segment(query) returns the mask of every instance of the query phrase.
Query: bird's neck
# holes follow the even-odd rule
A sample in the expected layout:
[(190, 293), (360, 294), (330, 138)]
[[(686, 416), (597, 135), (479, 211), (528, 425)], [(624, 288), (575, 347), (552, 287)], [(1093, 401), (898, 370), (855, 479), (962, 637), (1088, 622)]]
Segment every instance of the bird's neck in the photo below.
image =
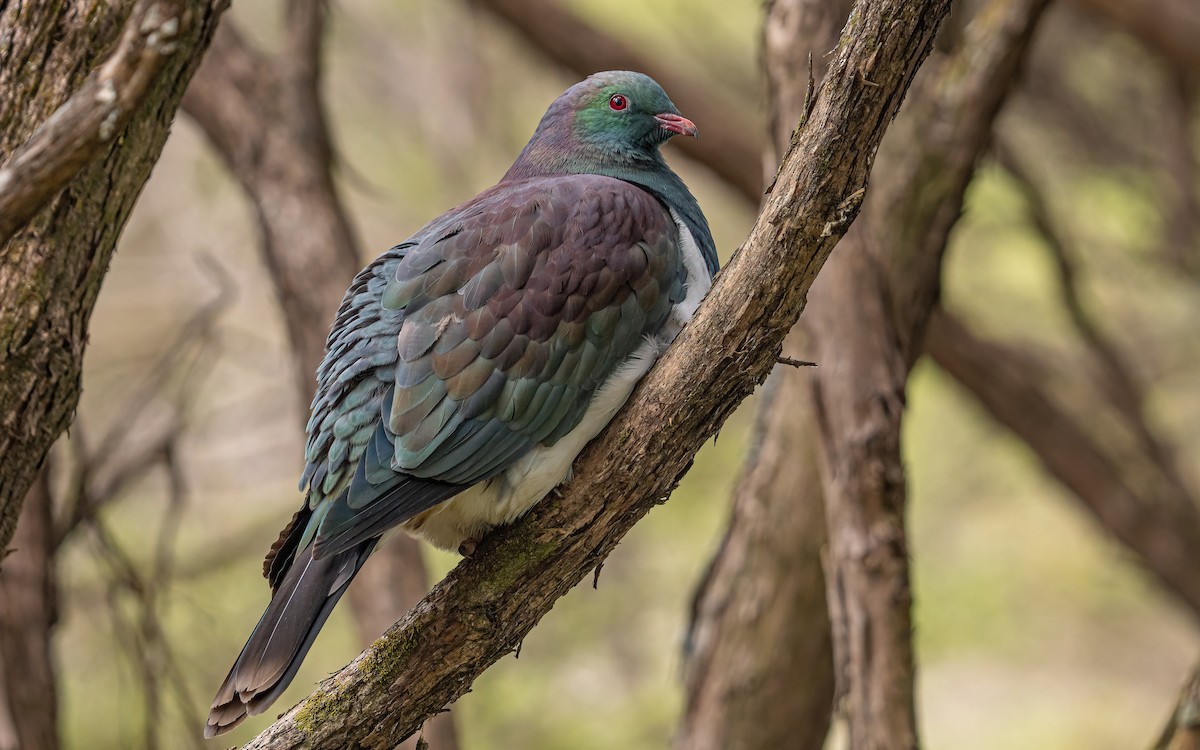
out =
[(649, 154), (590, 153), (575, 143), (569, 149), (551, 139), (539, 140), (535, 139), (528, 144), (502, 179), (501, 183), (544, 176), (575, 174), (594, 174), (612, 177), (639, 186), (657, 197), (684, 222), (696, 241), (710, 272), (715, 274), (719, 266), (714, 240), (706, 220), (696, 200), (678, 175), (672, 171), (656, 150)]

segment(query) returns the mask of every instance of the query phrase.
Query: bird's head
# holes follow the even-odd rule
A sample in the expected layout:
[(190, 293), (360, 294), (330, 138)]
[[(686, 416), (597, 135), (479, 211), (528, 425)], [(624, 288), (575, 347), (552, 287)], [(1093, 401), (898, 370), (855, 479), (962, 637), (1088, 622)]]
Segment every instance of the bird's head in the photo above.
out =
[(682, 116), (660, 85), (647, 75), (629, 71), (608, 71), (595, 74), (565, 91), (548, 108), (531, 139), (509, 173), (509, 178), (554, 173), (620, 173), (629, 169), (666, 169), (658, 150), (659, 146), (675, 135), (697, 136), (698, 132), (694, 123)]
[(568, 90), (562, 97), (574, 112), (573, 134), (581, 141), (616, 151), (654, 149), (675, 135), (698, 136), (697, 126), (681, 115), (660, 85), (644, 74), (626, 71), (611, 71), (596, 74)]

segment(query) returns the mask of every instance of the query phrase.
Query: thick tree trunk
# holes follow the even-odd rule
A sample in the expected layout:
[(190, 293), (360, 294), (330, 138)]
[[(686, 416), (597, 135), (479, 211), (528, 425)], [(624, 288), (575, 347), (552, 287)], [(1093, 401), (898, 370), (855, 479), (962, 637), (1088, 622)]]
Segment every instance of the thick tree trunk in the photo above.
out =
[(882, 152), (871, 195), (862, 217), (813, 289), (809, 314), (801, 321), (814, 346), (813, 400), (822, 447), (820, 452), (830, 543), (826, 568), (841, 706), (848, 718), (851, 749), (917, 748), (910, 588), (905, 523), (906, 490), (900, 440), (907, 376), (921, 349), (925, 328), (939, 293), (941, 259), (949, 232), (960, 213), (963, 195), (979, 155), (990, 140), (992, 123), (1012, 82), (1046, 0), (992, 0), (979, 10), (954, 55), (928, 65)]
[[(820, 555), (827, 538), (805, 371), (781, 366), (772, 373), (762, 396), (753, 448), (734, 494), (730, 520), (720, 548), (695, 596), (686, 665), (687, 703), (675, 744), (679, 750), (715, 750), (719, 748), (819, 750), (824, 745), (833, 709), (834, 681), (831, 635)], [(763, 61), (770, 99), (768, 163), (772, 175), (813, 92), (809, 90), (810, 59), (816, 81), (823, 79), (829, 50), (834, 49), (852, 3), (847, 0), (775, 0), (767, 5), (763, 34)], [(783, 354), (807, 360), (805, 337), (796, 329), (785, 342)]]
[[(734, 495), (732, 513), (724, 539), (696, 595), (686, 657), (687, 703), (674, 746), (680, 750), (765, 749), (820, 750), (825, 742), (833, 709), (834, 679), (830, 627), (820, 555), (826, 537), (815, 444), (791, 425), (811, 423), (807, 379), (779, 366), (767, 382), (761, 397), (755, 443)], [(793, 333), (783, 351), (800, 357)]]
[(50, 483), (47, 470), (42, 470), (28, 493), (12, 542), (14, 551), (0, 573), (0, 714), (8, 713), (6, 719), (0, 719), (0, 750), (56, 750), (58, 746), (56, 681), (51, 650), (51, 636), (57, 617), (57, 599)]
[[(80, 393), (79, 375), (90, 315), (118, 238), (137, 197), (161, 151), (181, 95), (210, 38), (224, 3), (179, 0), (135, 3), (79, 0), (63, 3), (10, 3), (0, 6), (0, 39), (4, 39), (0, 77), (0, 154), (36, 157), (31, 168), (19, 171), (66, 183), (0, 250), (0, 551), (9, 545), (23, 499), (51, 445), (71, 421)], [(61, 142), (70, 169), (46, 170), (38, 166), (55, 162), (54, 146), (20, 150), (74, 93), (113, 47), (131, 13), (135, 21), (127, 31), (159, 51), (158, 65), (135, 67), (136, 78), (142, 101), (129, 101), (118, 85), (127, 79), (105, 75), (128, 69), (120, 65), (101, 67), (94, 79), (106, 95), (91, 97), (92, 106), (107, 106), (109, 93), (133, 109), (123, 130), (114, 127), (126, 117), (125, 110), (102, 122), (98, 138), (88, 132), (87, 149), (74, 140)], [(73, 100), (68, 107), (72, 117), (53, 121), (60, 131), (65, 122), (88, 123), (88, 101)], [(0, 191), (26, 187), (12, 172), (14, 156), (0, 170)], [(108, 62), (124, 62), (129, 46), (120, 46)]]

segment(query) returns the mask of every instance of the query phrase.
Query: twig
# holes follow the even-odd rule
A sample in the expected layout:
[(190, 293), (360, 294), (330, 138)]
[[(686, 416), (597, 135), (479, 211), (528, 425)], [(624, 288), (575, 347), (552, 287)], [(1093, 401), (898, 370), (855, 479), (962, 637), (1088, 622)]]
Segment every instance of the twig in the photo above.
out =
[[(179, 393), (186, 393), (198, 377), (207, 372), (216, 324), (235, 296), (235, 287), (229, 275), (209, 256), (200, 256), (202, 267), (215, 279), (217, 294), (184, 323), (172, 344), (148, 371), (125, 407), (119, 410), (120, 417), (109, 427), (95, 449), (88, 450), (85, 427), (77, 422), (73, 430), (72, 450), (75, 456), (74, 469), (60, 517), (55, 521), (54, 546), (58, 546), (82, 523), (148, 473), (170, 447), (181, 429), (183, 404), (176, 405), (168, 416), (155, 420), (153, 415), (147, 416), (149, 405), (165, 395), (170, 380), (179, 379)], [(133, 446), (135, 437), (142, 442)]]
[(780, 355), (776, 359), (777, 363), (793, 367), (816, 367), (818, 363), (810, 361), (801, 360), (787, 356)]
[(135, 6), (115, 51), (0, 169), (0, 245), (4, 244), (39, 211), (46, 201), (66, 185), (80, 169), (111, 147), (115, 137), (121, 132), (162, 68), (168, 56), (176, 51), (176, 42), (184, 26), (193, 20), (183, 0), (142, 0)]

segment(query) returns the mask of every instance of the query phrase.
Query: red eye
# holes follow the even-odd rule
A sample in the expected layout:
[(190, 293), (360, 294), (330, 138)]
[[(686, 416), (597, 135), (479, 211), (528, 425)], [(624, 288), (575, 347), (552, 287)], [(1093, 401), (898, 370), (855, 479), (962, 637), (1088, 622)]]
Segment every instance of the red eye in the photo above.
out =
[(628, 108), (629, 103), (628, 100), (624, 95), (618, 94), (613, 94), (609, 100), (609, 105), (612, 110), (617, 111), (622, 111)]

